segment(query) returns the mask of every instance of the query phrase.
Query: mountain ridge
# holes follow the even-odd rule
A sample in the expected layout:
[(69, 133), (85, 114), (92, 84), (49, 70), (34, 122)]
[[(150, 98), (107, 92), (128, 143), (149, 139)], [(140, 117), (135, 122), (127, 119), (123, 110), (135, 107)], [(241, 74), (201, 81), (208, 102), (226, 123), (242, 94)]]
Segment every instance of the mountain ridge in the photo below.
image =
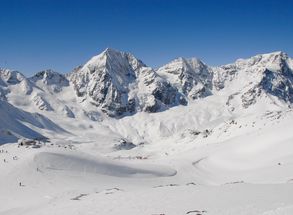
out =
[(57, 116), (67, 120), (71, 119), (101, 121), (108, 118), (120, 119), (126, 117), (135, 115), (141, 112), (152, 113), (163, 112), (178, 106), (188, 106), (208, 99), (217, 102), (232, 114), (247, 113), (257, 107), (265, 107), (265, 109), (291, 108), (293, 101), (293, 61), (285, 52), (276, 52), (254, 56), (247, 59), (239, 59), (234, 63), (216, 67), (210, 67), (197, 58), (178, 58), (155, 70), (146, 65), (132, 54), (111, 49), (107, 49), (101, 53), (93, 57), (87, 62), (67, 74), (61, 74), (51, 70), (44, 70), (28, 78), (20, 72), (6, 69), (0, 69), (0, 99), (19, 109), (33, 113), (38, 113), (49, 118)]

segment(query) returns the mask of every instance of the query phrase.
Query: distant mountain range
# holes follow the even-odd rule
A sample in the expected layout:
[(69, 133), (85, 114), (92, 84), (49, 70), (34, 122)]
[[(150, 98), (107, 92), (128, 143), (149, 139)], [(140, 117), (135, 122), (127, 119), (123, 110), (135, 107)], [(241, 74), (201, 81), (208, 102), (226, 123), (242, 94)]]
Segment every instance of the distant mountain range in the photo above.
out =
[[(54, 123), (51, 119), (51, 115), (74, 119), (86, 119), (98, 121), (106, 117), (121, 118), (141, 112), (153, 113), (166, 111), (174, 106), (185, 106), (204, 99), (213, 97), (217, 100), (221, 100), (226, 109), (231, 112), (244, 111), (257, 104), (278, 107), (290, 107), (293, 102), (293, 60), (285, 53), (279, 52), (257, 55), (248, 59), (239, 59), (235, 63), (217, 67), (210, 67), (198, 59), (194, 58), (188, 59), (178, 58), (156, 70), (149, 67), (130, 53), (122, 52), (108, 48), (100, 54), (91, 58), (87, 63), (78, 67), (68, 74), (60, 74), (51, 70), (42, 71), (27, 79), (21, 72), (5, 69), (0, 69), (0, 113), (1, 119), (5, 118), (6, 124), (2, 119), (0, 125), (0, 136), (6, 136), (2, 142), (7, 142), (10, 137), (12, 141), (20, 137), (32, 137), (36, 136), (34, 129), (27, 124), (32, 124), (37, 127), (52, 130), (62, 130), (62, 126)], [(7, 122), (14, 122), (13, 126), (7, 126)], [(20, 125), (26, 127), (26, 129), (20, 129)]]

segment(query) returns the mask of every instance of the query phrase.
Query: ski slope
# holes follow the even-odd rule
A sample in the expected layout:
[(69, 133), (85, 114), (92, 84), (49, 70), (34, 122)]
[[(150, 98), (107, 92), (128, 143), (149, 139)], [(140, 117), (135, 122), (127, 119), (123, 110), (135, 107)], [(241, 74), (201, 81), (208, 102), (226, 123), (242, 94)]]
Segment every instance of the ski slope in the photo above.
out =
[[(73, 135), (65, 135), (61, 137), (52, 138), (51, 143), (47, 143), (40, 148), (20, 147), (15, 144), (6, 144), (1, 146), (1, 150), (8, 151), (0, 154), (2, 161), (0, 165), (1, 214), (111, 214), (224, 214), (291, 214), (293, 210), (293, 152), (292, 147), (293, 135), (291, 131), (293, 115), (292, 110), (277, 111), (263, 114), (259, 116), (251, 115), (230, 120), (226, 119), (225, 123), (221, 120), (217, 120), (216, 113), (213, 117), (209, 116), (202, 121), (198, 118), (191, 119), (187, 111), (184, 117), (182, 112), (174, 110), (188, 126), (198, 122), (197, 128), (212, 128), (212, 132), (207, 138), (200, 134), (195, 136), (183, 130), (172, 130), (174, 135), (166, 135), (166, 126), (173, 122), (173, 118), (166, 118), (166, 112), (154, 114), (150, 116), (138, 115), (118, 121), (105, 121), (103, 126), (105, 138), (101, 133), (101, 127), (94, 128), (89, 134), (86, 142), (82, 142), (87, 133), (87, 128), (82, 133), (79, 127), (69, 131), (77, 136), (76, 142), (72, 145)], [(132, 135), (136, 132), (150, 132), (145, 139), (150, 138), (153, 134), (155, 140), (129, 150), (114, 150), (112, 144), (120, 136), (124, 135), (128, 131), (128, 137), (134, 136), (133, 142), (142, 140), (143, 133)], [(145, 127), (145, 122), (152, 121), (152, 117), (156, 117), (155, 125)], [(119, 135), (110, 137), (114, 129)], [(178, 132), (186, 137), (177, 138)], [(157, 137), (151, 128), (157, 130)], [(195, 104), (193, 109), (200, 104)], [(17, 160), (12, 159), (16, 156)]]

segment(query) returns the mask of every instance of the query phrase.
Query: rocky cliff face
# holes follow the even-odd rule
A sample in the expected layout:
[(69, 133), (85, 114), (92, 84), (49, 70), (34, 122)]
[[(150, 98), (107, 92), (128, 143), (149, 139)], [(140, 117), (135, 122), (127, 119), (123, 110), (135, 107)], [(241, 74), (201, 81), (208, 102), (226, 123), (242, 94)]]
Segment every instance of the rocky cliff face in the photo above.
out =
[(266, 67), (266, 69), (264, 70), (262, 79), (260, 83), (259, 82), (259, 87), (265, 91), (266, 92), (281, 99), (286, 102), (292, 103), (293, 101), (293, 74), (292, 69), (289, 64), (290, 60), (287, 55), (281, 52), (281, 53), (274, 55), (271, 56), (271, 66)]
[(1, 94), (3, 99), (10, 91), (9, 86), (19, 86), (20, 90), (25, 94), (30, 94), (32, 90), (32, 88), (31, 84), (27, 78), (21, 73), (20, 72), (7, 69), (1, 69), (0, 67), (0, 96)]
[(286, 103), (292, 103), (292, 89), (293, 83), (292, 61), (284, 52), (276, 52), (272, 53), (259, 55), (246, 59), (239, 59), (233, 64), (225, 65), (214, 69), (214, 77), (213, 81), (214, 87), (217, 91), (224, 90), (229, 91), (231, 95), (229, 99), (237, 95), (241, 97), (243, 107), (246, 108), (257, 102), (258, 98), (265, 96), (265, 97), (272, 96)]
[(193, 100), (211, 95), (212, 93), (211, 91), (213, 87), (212, 84), (213, 74), (212, 69), (199, 60), (195, 58), (187, 59), (179, 58), (158, 69), (157, 73), (168, 80), (173, 85), (183, 94), (188, 98)]
[(155, 112), (164, 108), (178, 104), (180, 100), (177, 90), (166, 81), (159, 77), (154, 70), (148, 67), (129, 53), (120, 52), (112, 49), (107, 49), (99, 55), (94, 57), (83, 66), (72, 72), (69, 77), (72, 83), (77, 96), (83, 100), (90, 99), (93, 104), (100, 108), (110, 116), (121, 116), (125, 114), (130, 114), (141, 110), (151, 112)]
[(54, 93), (57, 93), (61, 91), (63, 87), (65, 87), (69, 86), (69, 82), (65, 76), (54, 71), (50, 69), (49, 69), (47, 70), (46, 70), (39, 72), (29, 79), (32, 82), (36, 85), (40, 87), (45, 86), (49, 87)]

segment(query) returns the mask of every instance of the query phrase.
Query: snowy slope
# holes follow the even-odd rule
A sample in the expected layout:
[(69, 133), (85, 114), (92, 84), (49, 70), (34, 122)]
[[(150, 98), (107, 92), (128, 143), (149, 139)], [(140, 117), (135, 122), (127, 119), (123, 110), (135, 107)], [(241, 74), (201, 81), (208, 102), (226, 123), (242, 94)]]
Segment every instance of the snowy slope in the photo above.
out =
[[(169, 139), (166, 143), (163, 138), (155, 143), (151, 143), (129, 150), (118, 151), (111, 149), (100, 154), (104, 146), (102, 135), (98, 134), (96, 142), (81, 142), (70, 147), (71, 142), (67, 137), (52, 139), (52, 144), (47, 144), (38, 149), (19, 147), (14, 144), (4, 145), (0, 148), (9, 153), (0, 153), (1, 158), (7, 161), (0, 164), (1, 202), (5, 202), (1, 207), (0, 214), (96, 214), (185, 214), (190, 211), (201, 211), (195, 213), (220, 215), (233, 214), (291, 214), (293, 206), (292, 198), (293, 180), (292, 143), (293, 137), (291, 132), (293, 115), (292, 111), (266, 113), (258, 117), (253, 116), (228, 120), (224, 120), (219, 123), (214, 122), (214, 127), (212, 133), (206, 137), (202, 132), (198, 136), (193, 132), (185, 133), (185, 137), (180, 139)], [(17, 160), (12, 160), (13, 156), (17, 156)], [(115, 126), (121, 129), (125, 126)], [(156, 119), (160, 121), (166, 117)], [(20, 181), (24, 186), (19, 186)], [(76, 133), (81, 132), (77, 128)], [(275, 135), (276, 131), (280, 136)]]
[(13, 106), (5, 101), (0, 101), (0, 116), (1, 120), (0, 127), (0, 144), (11, 142), (16, 142), (20, 138), (28, 138), (30, 139), (43, 137), (41, 130), (47, 130), (52, 132), (61, 133), (65, 133), (66, 131), (46, 117), (40, 114), (36, 113), (30, 113), (17, 108)]

